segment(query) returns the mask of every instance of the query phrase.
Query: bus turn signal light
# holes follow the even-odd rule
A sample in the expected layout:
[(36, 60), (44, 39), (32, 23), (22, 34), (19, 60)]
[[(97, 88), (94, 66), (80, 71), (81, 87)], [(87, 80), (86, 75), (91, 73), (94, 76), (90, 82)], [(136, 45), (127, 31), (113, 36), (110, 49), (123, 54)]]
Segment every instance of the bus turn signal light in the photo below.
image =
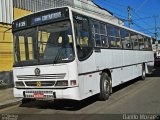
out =
[(71, 80), (70, 83), (71, 86), (76, 86), (77, 84), (76, 80)]

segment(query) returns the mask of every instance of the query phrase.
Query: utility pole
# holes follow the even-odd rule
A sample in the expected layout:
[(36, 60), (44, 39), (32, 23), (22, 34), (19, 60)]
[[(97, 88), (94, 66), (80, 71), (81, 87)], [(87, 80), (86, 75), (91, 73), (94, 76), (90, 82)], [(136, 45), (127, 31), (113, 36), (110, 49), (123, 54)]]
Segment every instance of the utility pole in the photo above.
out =
[(132, 23), (131, 16), (131, 12), (130, 14), (131, 8), (129, 5), (127, 9), (128, 11), (128, 26), (130, 29), (131, 25), (131, 21)]
[(158, 43), (157, 39), (158, 35), (157, 37), (158, 33), (157, 29), (158, 31), (157, 24), (157, 17), (159, 16), (152, 16), (154, 17), (155, 25), (155, 39), (156, 51), (156, 52), (160, 51), (158, 49)]
[(155, 26), (155, 38), (157, 41), (157, 17), (159, 16), (154, 16)]

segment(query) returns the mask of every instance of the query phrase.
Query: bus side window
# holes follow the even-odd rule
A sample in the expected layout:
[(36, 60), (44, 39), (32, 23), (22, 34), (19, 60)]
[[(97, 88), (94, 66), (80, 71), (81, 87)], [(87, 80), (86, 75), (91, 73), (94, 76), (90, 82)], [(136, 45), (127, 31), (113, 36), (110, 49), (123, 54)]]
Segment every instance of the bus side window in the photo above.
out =
[(111, 25), (109, 25), (107, 26), (108, 38), (110, 42), (110, 46), (114, 48), (122, 48), (122, 45), (120, 37), (120, 29), (118, 27)]
[(133, 49), (135, 50), (139, 50), (139, 45), (138, 38), (138, 34), (133, 32), (131, 32), (130, 36), (131, 40), (133, 43)]
[(148, 50), (151, 51), (152, 51), (152, 47), (151, 40), (150, 38), (147, 38), (148, 44)]
[(152, 47), (151, 42), (149, 38), (145, 37), (144, 40), (144, 49), (146, 50), (150, 50), (148, 51), (152, 50)]
[(100, 23), (97, 21), (92, 21), (92, 32), (95, 43), (95, 47), (101, 47), (102, 45), (101, 39), (100, 36)]
[(120, 31), (122, 43), (123, 49), (132, 49), (132, 43), (130, 39), (130, 35), (129, 31), (125, 30), (126, 29), (121, 29)]
[(140, 50), (143, 50), (145, 48), (144, 43), (144, 39), (142, 35), (140, 35), (138, 36), (139, 40), (139, 44)]
[(108, 49), (109, 45), (108, 42), (107, 29), (107, 25), (103, 23), (100, 23), (100, 40), (101, 38), (102, 47), (107, 47)]
[(92, 21), (92, 33), (95, 43), (95, 47), (109, 47), (108, 42), (107, 31), (106, 24), (98, 22), (99, 21)]

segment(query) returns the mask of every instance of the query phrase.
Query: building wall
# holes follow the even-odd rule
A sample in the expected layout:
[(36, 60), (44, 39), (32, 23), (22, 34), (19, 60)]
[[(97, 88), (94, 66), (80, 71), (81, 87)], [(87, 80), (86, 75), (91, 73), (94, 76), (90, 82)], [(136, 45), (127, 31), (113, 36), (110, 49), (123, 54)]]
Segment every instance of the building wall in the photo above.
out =
[(13, 57), (13, 52), (12, 41), (12, 37), (11, 30), (7, 30), (12, 27), (10, 26), (12, 25), (6, 25), (0, 24), (0, 71), (10, 71), (12, 69)]
[[(11, 27), (10, 22), (2, 22), (4, 23), (0, 24), (0, 72), (5, 71), (11, 71), (12, 69), (14, 59), (13, 56), (13, 43), (12, 30), (10, 29)], [(17, 19), (23, 16), (31, 13), (31, 11), (21, 9), (17, 8), (14, 8), (13, 10), (14, 12), (12, 17), (14, 17), (11, 19)]]
[(14, 7), (14, 20), (18, 19), (19, 18), (29, 14), (32, 13), (31, 11), (27, 10)]

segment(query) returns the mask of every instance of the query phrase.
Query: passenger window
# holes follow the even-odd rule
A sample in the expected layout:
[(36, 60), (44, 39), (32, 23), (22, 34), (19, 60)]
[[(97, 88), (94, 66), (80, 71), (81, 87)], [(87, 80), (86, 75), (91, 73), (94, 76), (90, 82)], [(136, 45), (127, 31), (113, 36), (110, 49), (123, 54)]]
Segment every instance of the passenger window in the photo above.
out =
[(133, 49), (135, 50), (139, 50), (139, 44), (138, 37), (137, 33), (131, 32), (130, 37), (133, 44)]
[(121, 29), (120, 34), (121, 34), (121, 38), (123, 47), (123, 49), (132, 49), (132, 43), (130, 39), (130, 35), (129, 31), (125, 30), (126, 29)]
[(107, 28), (108, 35), (108, 39), (110, 43), (110, 46), (113, 48), (122, 48), (122, 45), (120, 37), (119, 28), (116, 27), (111, 25), (108, 25)]
[(108, 26), (104, 25), (106, 24), (100, 23), (100, 36), (103, 48), (104, 47), (109, 47), (107, 33), (107, 28), (106, 27)]
[(109, 25), (107, 26), (108, 38), (110, 42), (110, 46), (113, 48), (122, 48), (122, 45), (120, 37), (120, 33), (119, 28), (116, 27), (111, 25)]
[(144, 49), (147, 50), (152, 50), (152, 47), (151, 42), (149, 38), (145, 37), (144, 40)]
[(144, 39), (142, 35), (138, 35), (139, 44), (140, 50), (143, 50), (145, 48), (144, 43)]
[(151, 51), (152, 51), (152, 47), (151, 40), (150, 38), (147, 38), (148, 44), (148, 50)]
[(108, 47), (109, 46), (108, 43), (107, 33), (106, 26), (104, 23), (101, 23), (97, 21), (92, 21), (92, 29), (93, 37), (95, 42), (95, 46), (98, 47)]
[(95, 21), (93, 21), (92, 24), (92, 29), (95, 43), (96, 48), (97, 47), (101, 47), (102, 45), (102, 43), (100, 37), (100, 26), (99, 22)]

